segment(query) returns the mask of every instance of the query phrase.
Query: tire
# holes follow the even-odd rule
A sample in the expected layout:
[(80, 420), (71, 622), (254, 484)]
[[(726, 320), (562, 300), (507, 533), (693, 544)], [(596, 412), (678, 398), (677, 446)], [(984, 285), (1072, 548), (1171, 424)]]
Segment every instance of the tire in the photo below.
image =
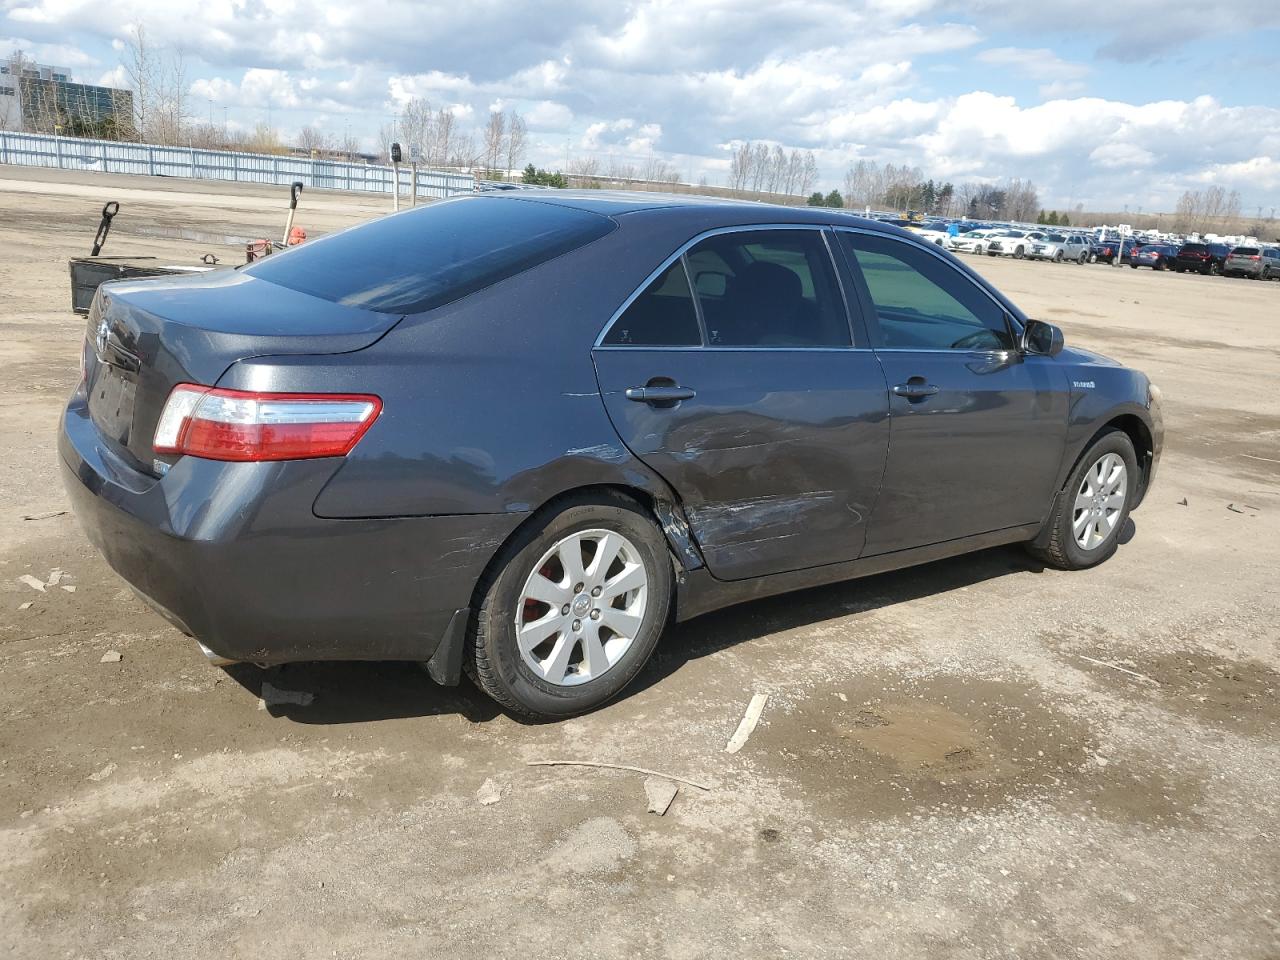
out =
[(1096, 264), (1098, 261), (1098, 257), (1096, 253), (1090, 253), (1088, 256), (1088, 262), (1091, 264)]
[(1154, 270), (1161, 272), (1167, 270), (1167, 266), (1165, 261), (1158, 259), (1154, 266)]
[(1063, 254), (1061, 250), (1057, 250), (1059, 251), (1055, 251), (1054, 260), (1055, 263), (1061, 263), (1063, 260)]
[[(1127, 521), (1137, 486), (1141, 481), (1134, 449), (1129, 436), (1119, 429), (1111, 428), (1101, 434), (1086, 451), (1073, 470), (1046, 524), (1048, 539), (1044, 547), (1029, 547), (1032, 554), (1049, 566), (1065, 570), (1076, 570), (1089, 568), (1107, 560), (1116, 552), (1120, 534)], [(1105, 514), (1111, 507), (1103, 505), (1104, 522), (1111, 522), (1104, 537), (1086, 546), (1077, 538), (1077, 498), (1086, 498), (1084, 488), (1086, 477), (1094, 482), (1098, 464), (1108, 457), (1116, 458), (1124, 464), (1124, 484), (1116, 514)], [(1098, 528), (1085, 516), (1084, 532), (1098, 533)]]
[(1087, 253), (1081, 252), (1076, 261), (1078, 265), (1084, 265), (1089, 259)]
[[(597, 708), (617, 696), (644, 667), (667, 624), (673, 587), (673, 564), (663, 534), (640, 506), (625, 496), (606, 492), (565, 498), (543, 519), (526, 525), (500, 552), (478, 587), (480, 599), (463, 665), (474, 684), (513, 714), (530, 719), (562, 719)], [(572, 538), (584, 534), (589, 539), (595, 534), (620, 535), (625, 544), (610, 568), (615, 583), (638, 568), (643, 570), (643, 592), (629, 592), (612, 601), (592, 599), (590, 567), (595, 556)], [(619, 601), (639, 606), (637, 626), (629, 639), (607, 625), (607, 608)], [(517, 639), (518, 615), (526, 627), (542, 618), (559, 626), (525, 655)], [(550, 604), (527, 598), (526, 590), (540, 570), (550, 574), (542, 576), (541, 589), (556, 587), (570, 612), (564, 615)], [(575, 574), (559, 562), (561, 544), (576, 549), (585, 571)], [(596, 647), (602, 668), (596, 678), (588, 659), (588, 635), (602, 641)], [(568, 581), (580, 575), (585, 588), (575, 591)], [(615, 659), (605, 651), (623, 641)], [(540, 672), (530, 660), (542, 662), (546, 670)], [(559, 672), (559, 683), (547, 680)], [(637, 619), (618, 608), (619, 615)], [(563, 659), (556, 655), (567, 646)]]
[(1138, 269), (1138, 264), (1135, 264), (1131, 263), (1130, 265), (1131, 269), (1135, 269), (1134, 270)]
[(1015, 249), (1014, 256), (1015, 259), (1025, 259), (1025, 247), (1020, 246)]

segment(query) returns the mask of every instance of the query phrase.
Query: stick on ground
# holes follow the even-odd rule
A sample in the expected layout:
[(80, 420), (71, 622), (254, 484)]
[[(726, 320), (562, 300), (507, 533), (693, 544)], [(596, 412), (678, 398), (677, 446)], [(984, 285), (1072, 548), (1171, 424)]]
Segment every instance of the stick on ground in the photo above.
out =
[(1109, 662), (1082, 655), (1077, 655), (1082, 659), (1091, 663), (1109, 668), (1132, 676), (1158, 686), (1160, 685), (1159, 681), (1147, 676), (1114, 663)]
[(658, 777), (688, 785), (704, 791), (711, 791), (711, 787), (688, 779), (662, 772), (635, 766), (604, 762), (573, 760), (543, 760), (527, 761), (528, 766), (579, 766), (621, 770)]
[(725, 752), (731, 754), (738, 752), (750, 736), (758, 722), (768, 698), (768, 694), (754, 694), (738, 727), (725, 748)]

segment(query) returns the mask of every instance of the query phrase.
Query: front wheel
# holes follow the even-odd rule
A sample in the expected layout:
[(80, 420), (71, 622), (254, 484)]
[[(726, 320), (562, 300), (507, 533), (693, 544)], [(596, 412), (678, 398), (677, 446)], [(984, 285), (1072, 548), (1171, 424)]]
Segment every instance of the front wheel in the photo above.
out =
[(537, 719), (564, 718), (596, 708), (617, 696), (646, 664), (667, 623), (674, 573), (664, 536), (636, 503), (617, 494), (567, 499), (559, 511), (523, 530), (505, 547), (481, 585), (483, 593), (464, 665), (475, 684), (514, 714)]
[(1020, 246), (1015, 249), (1014, 255), (1015, 259), (1024, 259), (1025, 255), (1025, 248)]
[(1091, 264), (1096, 264), (1098, 261), (1098, 257), (1096, 253), (1090, 253), (1088, 257), (1088, 262)]
[(1103, 562), (1115, 553), (1139, 479), (1136, 455), (1130, 438), (1121, 430), (1111, 429), (1100, 436), (1080, 459), (1047, 522), (1048, 542), (1044, 547), (1031, 547), (1032, 552), (1048, 565), (1065, 570), (1085, 569)]

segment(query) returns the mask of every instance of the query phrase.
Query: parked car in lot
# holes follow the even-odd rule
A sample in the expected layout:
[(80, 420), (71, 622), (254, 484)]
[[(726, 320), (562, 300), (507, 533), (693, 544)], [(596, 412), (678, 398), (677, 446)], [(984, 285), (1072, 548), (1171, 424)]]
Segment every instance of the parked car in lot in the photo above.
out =
[(1205, 274), (1220, 273), (1230, 250), (1226, 245), (1191, 242), (1182, 245), (1175, 260), (1175, 268), (1178, 272), (1193, 271)]
[(1009, 256), (1019, 259), (1026, 257), (1035, 242), (1043, 239), (1047, 234), (1037, 231), (1030, 232), (1013, 229), (1007, 229), (998, 232), (992, 236), (987, 246), (987, 255), (992, 256)]
[[(1089, 263), (1102, 263), (1113, 264), (1119, 252), (1119, 242), (1112, 240), (1090, 240), (1089, 245)], [(1126, 252), (1130, 246), (1126, 242)]]
[(1260, 246), (1235, 247), (1225, 258), (1222, 271), (1225, 276), (1236, 276), (1267, 280), (1280, 277), (1280, 248)]
[(62, 416), (59, 445), (64, 482), (81, 523), (110, 566), (215, 660), (418, 659), (446, 685), (462, 673), (516, 714), (562, 718), (600, 705), (624, 690), (645, 664), (668, 623), (756, 597), (872, 574), (1000, 544), (1026, 543), (1050, 566), (1076, 570), (1107, 560), (1156, 473), (1163, 433), (1159, 394), (1143, 374), (1083, 349), (1064, 347), (1060, 329), (1031, 318), (954, 256), (899, 229), (832, 211), (589, 191), (517, 191), (448, 200), (394, 214), (241, 267), (187, 277), (105, 283), (95, 296), (82, 349), (83, 375)]
[(1126, 256), (1126, 260), (1132, 268), (1149, 267), (1157, 271), (1162, 271), (1172, 268), (1175, 264), (1178, 252), (1178, 248), (1171, 245), (1154, 243), (1144, 245), (1138, 248), (1131, 254)]
[(946, 245), (951, 251), (958, 253), (970, 253), (978, 255), (985, 254), (989, 238), (994, 231), (983, 229), (976, 229), (969, 232), (960, 234), (949, 239)]
[(1071, 261), (1080, 264), (1087, 263), (1089, 256), (1088, 242), (1080, 236), (1050, 233), (1033, 243), (1028, 253), (1032, 259), (1047, 260), (1056, 262)]

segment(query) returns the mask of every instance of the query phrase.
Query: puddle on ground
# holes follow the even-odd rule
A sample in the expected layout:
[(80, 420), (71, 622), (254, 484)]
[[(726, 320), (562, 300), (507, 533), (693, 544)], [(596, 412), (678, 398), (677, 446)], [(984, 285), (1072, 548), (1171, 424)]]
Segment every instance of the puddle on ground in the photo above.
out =
[(819, 688), (787, 712), (778, 711), (752, 737), (750, 749), (771, 771), (793, 784), (796, 797), (822, 814), (849, 820), (877, 819), (938, 813), (962, 816), (987, 810), (1014, 800), (1037, 798), (1060, 803), (1071, 810), (1122, 820), (1157, 824), (1189, 819), (1199, 793), (1198, 785), (1173, 786), (1144, 758), (1101, 757), (1098, 742), (1087, 723), (1052, 706), (1036, 686), (1012, 682), (945, 677), (916, 680), (867, 678), (837, 686)]
[(1113, 650), (1092, 650), (1085, 654), (1098, 663), (1067, 655), (1079, 669), (1086, 670), (1096, 681), (1113, 689), (1119, 688), (1151, 698), (1163, 708), (1193, 719), (1226, 727), (1247, 735), (1272, 734), (1280, 729), (1280, 672), (1256, 661), (1234, 661), (1191, 651), (1123, 656)]

